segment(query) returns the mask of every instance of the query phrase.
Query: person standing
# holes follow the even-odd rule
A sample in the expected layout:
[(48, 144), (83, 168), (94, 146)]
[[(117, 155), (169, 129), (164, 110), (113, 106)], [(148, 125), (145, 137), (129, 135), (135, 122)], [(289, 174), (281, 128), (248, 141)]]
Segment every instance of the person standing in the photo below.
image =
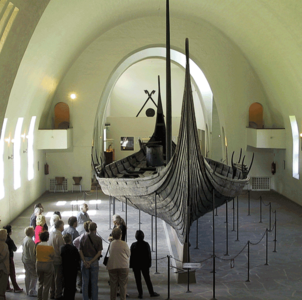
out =
[(7, 237), (7, 230), (3, 229), (0, 229), (0, 300), (4, 300), (6, 299), (5, 294), (7, 286), (7, 282), (8, 280), (10, 267), (9, 264), (9, 253), (8, 246), (5, 241), (6, 241)]
[(89, 225), (89, 233), (87, 233), (81, 238), (80, 245), (80, 254), (82, 261), (81, 265), (82, 277), (82, 286), (83, 300), (89, 300), (88, 292), (89, 278), (91, 281), (91, 294), (92, 292), (91, 299), (94, 300), (98, 300), (98, 274), (99, 268), (98, 259), (101, 255), (103, 248), (102, 243), (102, 239), (96, 235), (96, 231), (97, 227), (96, 223), (92, 222)]
[(35, 230), (35, 244), (38, 244), (40, 242), (40, 238), (39, 236), (41, 232), (45, 231), (44, 224), (45, 226), (46, 221), (44, 216), (42, 215), (38, 215), (36, 219), (36, 226), (34, 230)]
[(76, 228), (80, 235), (84, 233), (85, 233), (84, 224), (87, 221), (93, 222), (92, 221), (89, 216), (87, 212), (89, 209), (87, 204), (85, 203), (83, 203), (80, 207), (80, 211), (77, 215), (77, 223), (78, 227)]
[(26, 236), (23, 241), (22, 245), (23, 249), (22, 256), (22, 261), (24, 265), (25, 273), (25, 287), (27, 295), (32, 297), (36, 297), (37, 295), (36, 286), (37, 282), (36, 263), (36, 254), (35, 243), (32, 239), (35, 233), (34, 228), (30, 226), (30, 227), (25, 228), (24, 232)]
[(59, 299), (63, 298), (62, 295), (63, 284), (62, 263), (61, 252), (61, 248), (64, 244), (62, 233), (64, 229), (64, 223), (62, 220), (58, 220), (55, 224), (55, 231), (51, 232), (49, 238), (48, 245), (53, 246), (55, 253), (54, 260), (53, 265), (54, 263), (54, 274), (53, 279), (50, 290), (51, 298)]
[(65, 244), (61, 249), (62, 266), (64, 281), (64, 300), (74, 300), (76, 291), (76, 283), (77, 273), (80, 268), (80, 262), (81, 258), (80, 257), (79, 252), (76, 247), (72, 243), (72, 236), (68, 233), (62, 236)]
[(8, 279), (7, 282), (7, 292), (11, 292), (13, 291), (16, 293), (20, 293), (24, 290), (21, 288), (20, 288), (16, 281), (16, 277), (14, 259), (14, 252), (18, 251), (17, 250), (17, 248), (14, 242), (11, 238), (10, 236), (12, 235), (12, 229), (11, 225), (8, 225), (3, 227), (7, 232), (7, 236), (6, 243), (7, 243), (10, 256), (10, 265), (9, 276), (11, 279), (14, 290), (10, 287), (10, 283)]
[[(81, 269), (79, 269), (77, 277), (77, 287), (80, 293), (82, 293), (82, 276)], [(80, 249), (80, 243), (82, 236), (83, 238), (84, 232), (83, 234), (73, 240), (73, 244), (79, 251)], [(83, 226), (85, 231), (85, 232), (89, 233), (89, 223), (90, 225), (91, 221), (86, 221)], [(90, 299), (91, 297), (91, 284), (89, 284), (88, 293)]]
[(60, 216), (54, 213), (50, 218), (50, 225), (49, 232), (52, 233), (50, 232), (55, 231), (55, 226), (54, 226), (56, 221), (60, 220), (62, 218), (58, 217)]
[(130, 250), (126, 242), (121, 240), (122, 236), (122, 230), (119, 228), (114, 228), (112, 232), (112, 236), (113, 240), (110, 245), (109, 254), (109, 259), (107, 265), (107, 269), (109, 274), (110, 280), (110, 300), (115, 300), (117, 296), (117, 291), (118, 285), (120, 288), (120, 300), (126, 300), (127, 287), (129, 268), (129, 262)]
[(77, 225), (77, 218), (73, 216), (68, 219), (68, 221), (69, 227), (65, 229), (62, 233), (62, 235), (70, 234), (72, 238), (72, 242), (75, 238), (79, 237), (79, 233), (76, 229)]
[[(123, 218), (119, 215), (113, 215), (112, 220), (114, 225), (113, 229), (116, 228), (120, 228), (122, 232), (122, 236), (121, 239), (122, 241), (126, 241), (127, 229), (126, 223), (125, 222)], [(109, 242), (110, 241), (113, 239), (111, 234), (109, 238)]]
[(141, 278), (141, 272), (143, 275), (151, 298), (152, 297), (156, 297), (161, 296), (155, 292), (154, 292), (152, 283), (150, 278), (150, 274), (149, 270), (151, 266), (152, 262), (151, 251), (150, 246), (144, 239), (144, 234), (142, 230), (137, 230), (135, 237), (137, 241), (131, 244), (130, 250), (131, 254), (130, 259), (130, 268), (132, 268), (134, 273), (138, 292), (139, 293), (138, 298), (143, 299), (143, 294)]
[[(31, 215), (30, 220), (30, 226), (32, 226), (35, 230), (36, 224), (36, 219), (38, 215), (42, 215), (42, 214), (44, 210), (43, 205), (40, 203), (39, 203), (34, 206), (34, 213)], [(46, 223), (44, 225), (44, 230), (48, 230), (48, 227)]]
[(38, 278), (38, 300), (48, 300), (49, 291), (52, 281), (54, 273), (54, 268), (53, 264), (55, 253), (54, 248), (48, 245), (49, 236), (49, 232), (45, 231), (40, 234), (40, 238), (41, 242), (37, 245), (36, 250), (36, 267)]

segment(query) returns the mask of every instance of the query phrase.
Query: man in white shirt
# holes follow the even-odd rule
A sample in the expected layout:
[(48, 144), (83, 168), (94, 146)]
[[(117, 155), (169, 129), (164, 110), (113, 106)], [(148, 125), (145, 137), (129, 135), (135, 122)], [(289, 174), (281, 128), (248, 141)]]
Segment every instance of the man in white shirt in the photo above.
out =
[(55, 230), (52, 232), (50, 234), (48, 245), (53, 246), (54, 250), (55, 250), (54, 265), (55, 273), (54, 271), (54, 276), (50, 291), (50, 298), (53, 299), (62, 299), (62, 283), (63, 279), (62, 268), (61, 247), (64, 245), (64, 241), (62, 235), (62, 233), (64, 229), (64, 223), (62, 220), (58, 220), (55, 224)]
[(32, 239), (35, 233), (34, 229), (31, 225), (30, 227), (25, 228), (24, 232), (26, 236), (23, 241), (22, 245), (23, 249), (22, 256), (22, 261), (24, 265), (25, 273), (25, 282), (26, 292), (28, 296), (35, 297), (37, 296), (36, 286), (37, 282), (36, 263), (35, 243)]

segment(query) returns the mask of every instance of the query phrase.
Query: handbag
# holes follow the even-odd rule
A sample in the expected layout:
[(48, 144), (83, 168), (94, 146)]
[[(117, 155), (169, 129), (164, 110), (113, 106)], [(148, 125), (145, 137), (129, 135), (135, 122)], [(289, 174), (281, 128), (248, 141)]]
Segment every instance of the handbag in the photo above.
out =
[[(95, 247), (91, 238), (89, 234), (88, 233), (88, 237), (90, 241), (97, 253), (98, 253), (98, 251)], [(99, 261), (102, 256), (101, 254), (98, 258)]]
[(104, 265), (107, 266), (109, 258), (107, 255), (109, 251), (110, 247), (111, 244), (110, 243), (105, 256), (103, 262)]

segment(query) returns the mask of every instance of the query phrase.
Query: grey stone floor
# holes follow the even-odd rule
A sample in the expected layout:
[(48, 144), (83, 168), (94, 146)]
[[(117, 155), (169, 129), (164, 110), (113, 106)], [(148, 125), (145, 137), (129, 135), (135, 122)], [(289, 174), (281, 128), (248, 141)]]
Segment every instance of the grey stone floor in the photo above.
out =
[[(248, 199), (246, 190), (239, 198), (239, 229), (238, 233), (239, 241), (237, 241), (237, 226), (236, 219), (233, 232), (233, 216), (232, 201), (228, 205), (228, 233), (229, 237), (228, 250), (229, 256), (225, 256), (226, 252), (226, 206), (218, 208), (218, 216), (215, 216), (216, 248), (216, 284), (215, 291), (216, 299), (267, 299), (302, 299), (302, 264), (301, 245), (302, 239), (302, 208), (277, 193), (271, 192), (251, 192), (250, 216), (248, 216)], [(204, 261), (200, 269), (196, 270), (196, 276), (197, 284), (190, 284), (191, 293), (187, 293), (187, 284), (177, 284), (176, 274), (171, 269), (171, 292), (170, 299), (212, 299), (213, 295), (212, 250), (212, 212), (199, 219), (198, 230), (198, 249), (196, 249), (196, 222), (191, 227), (191, 257), (194, 262)], [(167, 260), (166, 256), (170, 254), (163, 222), (158, 220), (158, 270), (159, 274), (155, 274), (155, 260), (151, 269), (151, 276), (155, 291), (161, 294), (160, 299), (167, 299)], [(69, 216), (76, 215), (76, 206), (72, 212), (71, 202), (77, 200), (83, 200), (83, 193), (47, 193), (35, 202), (43, 202), (48, 222), (53, 211), (58, 210), (62, 213), (63, 219), (66, 224)], [(95, 191), (87, 194), (86, 201), (89, 205), (91, 218), (98, 223), (98, 233), (106, 239), (111, 231), (109, 227), (109, 204), (108, 197), (99, 192), (98, 198), (101, 202), (96, 210), (96, 195)], [(24, 288), (24, 270), (21, 261), (21, 249), (20, 245), (24, 236), (23, 229), (29, 224), (29, 220), (32, 210), (32, 206), (27, 209), (15, 220), (11, 223), (13, 227), (13, 238), (19, 249), (15, 256), (17, 279), (20, 286)], [(261, 194), (265, 204), (272, 203), (272, 211), (277, 210), (277, 241), (276, 246), (277, 252), (273, 252), (274, 248), (274, 231), (268, 233), (268, 265), (265, 265), (266, 261), (265, 238), (261, 239), (269, 225), (269, 206), (263, 206), (263, 222), (259, 224), (259, 198)], [(128, 206), (128, 241), (129, 247), (134, 240), (135, 232), (138, 228), (138, 211)], [(99, 299), (109, 299), (108, 273), (101, 263), (99, 275)], [(141, 213), (141, 228), (145, 233), (147, 241), (151, 244), (151, 216)], [(133, 273), (129, 272), (128, 292), (131, 298), (138, 298)], [(247, 278), (247, 240), (256, 245), (250, 245), (250, 282), (246, 282)], [(28, 297), (24, 294), (6, 293), (7, 299), (24, 299)], [(116, 202), (116, 213), (125, 216), (121, 202)], [(148, 293), (143, 281), (143, 286), (145, 293), (144, 298), (148, 299)], [(76, 299), (82, 299), (81, 294), (76, 294)], [(235, 256), (233, 269), (230, 263)], [(272, 214), (272, 228), (274, 223), (274, 214)], [(107, 244), (104, 244), (104, 252), (107, 248)], [(238, 254), (244, 247), (244, 251)]]

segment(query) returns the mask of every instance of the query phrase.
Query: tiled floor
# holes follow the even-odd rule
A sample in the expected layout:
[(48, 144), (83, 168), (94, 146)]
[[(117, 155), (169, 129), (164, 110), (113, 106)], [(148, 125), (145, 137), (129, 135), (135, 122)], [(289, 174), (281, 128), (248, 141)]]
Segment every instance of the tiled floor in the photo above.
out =
[[(225, 206), (218, 208), (218, 216), (215, 216), (216, 248), (216, 282), (215, 291), (216, 299), (278, 299), (282, 300), (291, 299), (302, 299), (302, 257), (301, 253), (302, 239), (302, 208), (274, 192), (251, 192), (250, 216), (248, 216), (248, 207), (247, 192), (239, 197), (239, 232), (237, 241), (237, 228), (236, 217), (233, 232), (233, 216), (232, 201), (228, 205), (228, 234), (229, 238), (228, 249), (229, 256), (225, 256), (226, 252), (226, 210)], [(199, 219), (198, 230), (198, 249), (196, 249), (196, 223), (191, 226), (191, 253), (192, 261), (197, 262), (206, 260), (196, 272), (197, 284), (190, 284), (190, 293), (186, 293), (187, 285), (177, 284), (176, 275), (171, 272), (171, 299), (209, 299), (213, 298), (212, 247), (212, 214), (210, 213)], [(155, 291), (161, 294), (160, 299), (167, 299), (167, 260), (166, 256), (170, 254), (163, 223), (160, 219), (158, 225), (158, 259), (158, 270), (159, 274), (155, 274), (155, 260), (151, 269), (151, 276)], [(69, 216), (76, 214), (76, 206), (72, 209), (71, 202), (78, 199), (83, 200), (83, 194), (77, 193), (46, 193), (36, 201), (44, 204), (47, 221), (54, 210), (60, 210), (66, 224)], [(95, 203), (96, 192), (86, 194), (86, 201), (90, 207), (90, 216), (98, 225), (98, 231), (105, 239), (109, 234), (109, 203), (108, 198), (99, 192), (100, 203), (97, 208)], [(269, 206), (263, 206), (263, 222), (259, 223), (260, 219), (259, 210), (259, 198), (261, 194), (265, 204), (272, 203), (272, 211), (277, 210), (277, 252), (273, 252), (274, 248), (274, 231), (268, 233), (268, 265), (266, 265), (265, 230), (269, 225)], [(24, 235), (23, 230), (29, 223), (32, 207), (30, 207), (11, 223), (14, 231), (12, 237), (19, 248)], [(135, 232), (138, 228), (138, 211), (132, 208), (128, 208), (128, 241), (129, 247), (134, 240)], [(109, 299), (108, 273), (101, 263), (99, 275), (99, 299)], [(141, 228), (145, 233), (147, 241), (151, 244), (151, 216), (141, 213)], [(21, 260), (21, 250), (15, 256), (16, 269), (19, 285), (24, 288), (24, 272)], [(130, 272), (128, 287), (128, 292), (131, 298), (138, 298), (133, 274)], [(250, 246), (250, 282), (246, 282), (248, 274), (247, 269), (247, 240), (259, 244)], [(24, 299), (28, 297), (24, 294), (6, 293), (7, 299)], [(124, 216), (121, 202), (116, 202), (116, 212)], [(234, 267), (231, 269), (232, 259), (244, 248), (243, 252), (234, 259)], [(143, 286), (145, 293), (144, 298), (148, 299), (147, 289), (143, 281)], [(76, 299), (82, 299), (81, 294), (76, 294)], [(272, 214), (272, 228), (274, 224), (274, 214)], [(152, 255), (155, 259), (155, 251)], [(104, 250), (108, 247), (106, 243)]]

